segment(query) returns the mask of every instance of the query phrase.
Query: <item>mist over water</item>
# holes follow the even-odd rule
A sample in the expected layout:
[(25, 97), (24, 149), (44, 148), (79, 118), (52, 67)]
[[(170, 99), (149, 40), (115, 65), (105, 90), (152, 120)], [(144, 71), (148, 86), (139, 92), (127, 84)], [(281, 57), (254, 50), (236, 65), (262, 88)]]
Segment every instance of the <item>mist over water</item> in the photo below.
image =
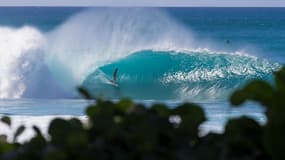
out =
[[(112, 62), (127, 56), (137, 51), (148, 49), (166, 50), (172, 48), (183, 48), (181, 46), (192, 46), (191, 33), (164, 14), (158, 10), (152, 9), (98, 9), (94, 10), (90, 9), (74, 17), (73, 17), (51, 34), (52, 43), (49, 51), (52, 55), (49, 60), (54, 66), (53, 62), (64, 63), (64, 65), (59, 65), (68, 69), (63, 71), (66, 74), (62, 77), (70, 77), (71, 80), (70, 85), (81, 83), (90, 72), (104, 64)], [(54, 71), (60, 70), (64, 68), (57, 68)]]
[[(254, 57), (245, 52), (226, 52), (220, 47), (215, 46), (215, 50), (206, 47), (207, 43), (199, 40), (190, 29), (179, 23), (171, 16), (159, 9), (131, 8), (98, 8), (94, 9), (88, 9), (73, 16), (52, 31), (43, 33), (33, 26), (26, 26), (18, 28), (0, 26), (0, 51), (6, 54), (1, 54), (0, 98), (72, 98), (78, 96), (75, 89), (79, 84), (87, 88), (95, 95), (112, 99), (123, 97), (129, 97), (139, 99), (165, 99), (201, 101), (211, 100), (225, 100), (232, 90), (242, 85), (252, 78), (270, 79), (270, 74), (281, 66), (277, 63), (273, 63), (261, 58)], [(115, 67), (119, 68), (118, 82), (121, 88), (115, 88), (109, 84)]]

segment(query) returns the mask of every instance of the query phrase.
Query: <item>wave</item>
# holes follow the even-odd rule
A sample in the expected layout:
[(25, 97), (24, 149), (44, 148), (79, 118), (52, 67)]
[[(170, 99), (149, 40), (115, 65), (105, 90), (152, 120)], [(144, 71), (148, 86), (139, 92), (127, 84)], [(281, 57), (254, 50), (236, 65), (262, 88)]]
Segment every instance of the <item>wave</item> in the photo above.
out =
[(185, 47), (190, 48), (194, 43), (191, 32), (164, 13), (157, 9), (125, 8), (108, 9), (108, 8), (99, 9), (90, 9), (75, 16), (68, 20), (49, 35), (49, 47), (47, 52), (50, 54), (48, 62), (51, 69), (57, 73), (53, 73), (64, 82), (63, 86), (70, 89), (76, 84), (81, 84), (86, 76), (96, 68), (107, 63), (109, 63), (127, 56), (137, 51), (148, 49), (166, 50), (170, 48), (181, 48)]
[[(235, 89), (241, 86), (250, 80), (255, 79), (270, 79), (270, 73), (278, 68), (280, 64), (274, 63), (270, 63), (265, 60), (250, 56), (233, 53), (233, 54), (201, 52), (187, 52), (165, 51), (161, 51), (144, 50), (135, 53), (127, 57), (106, 65), (100, 67), (90, 74), (82, 84), (91, 91), (95, 96), (105, 96), (105, 98), (113, 98), (130, 97), (136, 99), (149, 99), (164, 100), (169, 99), (176, 100), (207, 101), (217, 101), (227, 99), (229, 94)], [(119, 68), (118, 77), (118, 82), (121, 88), (114, 88), (109, 82), (112, 78), (114, 68)]]
[[(33, 26), (26, 26), (19, 28), (0, 26), (0, 74), (0, 98), (69, 98), (78, 96), (75, 89), (79, 84), (87, 87), (94, 95), (109, 98), (131, 97), (138, 99), (177, 99), (204, 100), (219, 99), (227, 96), (234, 88), (238, 87), (253, 78), (268, 78), (271, 72), (279, 68), (279, 64), (271, 63), (266, 60), (240, 53), (231, 53), (213, 50), (205, 48), (205, 44), (198, 40), (189, 29), (183, 26), (170, 16), (158, 9), (124, 8), (109, 9), (105, 8), (97, 8), (84, 11), (72, 17), (52, 31), (47, 33), (43, 33)], [(107, 84), (115, 67), (119, 67), (119, 77), (120, 89), (115, 89)]]

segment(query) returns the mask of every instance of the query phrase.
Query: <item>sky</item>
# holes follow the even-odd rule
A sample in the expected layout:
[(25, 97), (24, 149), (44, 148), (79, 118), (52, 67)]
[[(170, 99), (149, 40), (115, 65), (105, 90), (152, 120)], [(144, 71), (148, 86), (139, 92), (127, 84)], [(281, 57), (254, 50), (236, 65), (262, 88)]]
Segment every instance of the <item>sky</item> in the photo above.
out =
[(186, 6), (192, 6), (196, 7), (200, 6), (219, 7), (285, 7), (285, 0), (0, 0), (0, 6)]

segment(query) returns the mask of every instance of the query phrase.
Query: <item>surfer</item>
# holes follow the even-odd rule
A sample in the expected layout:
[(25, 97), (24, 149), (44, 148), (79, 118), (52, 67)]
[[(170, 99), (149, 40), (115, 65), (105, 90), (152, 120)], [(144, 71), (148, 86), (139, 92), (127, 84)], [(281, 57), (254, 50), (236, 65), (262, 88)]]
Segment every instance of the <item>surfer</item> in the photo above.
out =
[(115, 68), (113, 75), (113, 80), (110, 80), (113, 85), (116, 86), (118, 85), (116, 81), (117, 80), (117, 76), (118, 68)]

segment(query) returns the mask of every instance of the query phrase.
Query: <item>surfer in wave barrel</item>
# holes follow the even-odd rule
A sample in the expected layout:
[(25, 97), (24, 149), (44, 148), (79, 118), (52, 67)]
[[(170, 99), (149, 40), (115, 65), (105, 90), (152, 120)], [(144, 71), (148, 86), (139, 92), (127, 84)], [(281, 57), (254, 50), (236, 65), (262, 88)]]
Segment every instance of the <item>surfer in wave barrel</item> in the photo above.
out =
[(115, 68), (113, 75), (113, 80), (110, 80), (112, 84), (112, 85), (117, 86), (118, 86), (117, 81), (116, 83), (117, 77), (118, 68)]

